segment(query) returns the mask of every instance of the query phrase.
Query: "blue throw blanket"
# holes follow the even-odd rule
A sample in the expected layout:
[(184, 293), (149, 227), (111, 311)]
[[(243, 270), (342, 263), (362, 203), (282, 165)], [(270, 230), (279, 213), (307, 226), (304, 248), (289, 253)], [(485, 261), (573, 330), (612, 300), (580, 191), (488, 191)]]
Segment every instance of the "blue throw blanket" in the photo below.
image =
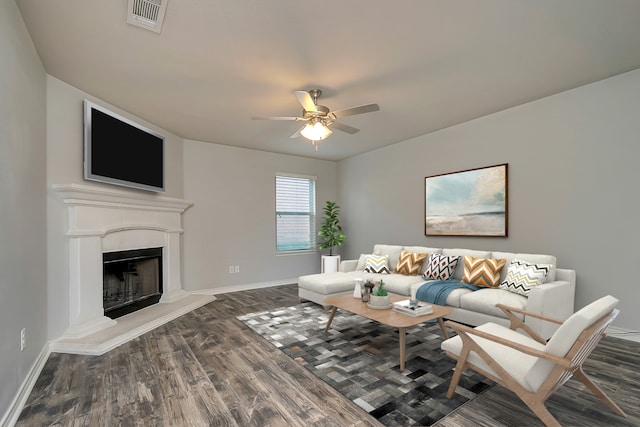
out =
[(456, 279), (451, 280), (439, 281), (430, 281), (425, 283), (419, 287), (416, 294), (416, 298), (421, 301), (429, 302), (438, 305), (444, 306), (448, 296), (453, 290), (461, 288), (466, 288), (473, 291), (481, 289), (480, 287), (461, 282)]

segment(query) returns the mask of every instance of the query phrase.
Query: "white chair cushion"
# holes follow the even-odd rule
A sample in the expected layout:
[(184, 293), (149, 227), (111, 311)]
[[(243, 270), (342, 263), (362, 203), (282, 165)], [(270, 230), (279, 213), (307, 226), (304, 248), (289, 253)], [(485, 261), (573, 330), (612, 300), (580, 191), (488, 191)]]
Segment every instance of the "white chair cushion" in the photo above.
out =
[(581, 333), (604, 315), (610, 312), (617, 306), (619, 300), (611, 296), (605, 296), (591, 303), (573, 314), (561, 325), (548, 342), (546, 348), (547, 352), (564, 358)]
[[(548, 342), (545, 348), (545, 352), (561, 357), (565, 357), (582, 332), (603, 316), (610, 312), (617, 305), (619, 300), (611, 296), (607, 296), (595, 301), (585, 307), (572, 315), (561, 325)], [(534, 365), (526, 376), (527, 382), (533, 386), (537, 390), (551, 372), (555, 365), (554, 363), (540, 358)]]
[[(539, 359), (536, 357), (528, 355), (506, 346), (472, 335), (468, 335), (478, 344), (521, 385), (528, 390), (533, 392), (538, 391), (527, 380), (527, 374)], [(486, 323), (475, 329), (518, 343), (540, 350), (544, 350), (544, 346), (531, 338), (508, 328), (494, 323)], [(459, 355), (462, 349), (462, 339), (458, 336), (443, 341), (441, 345), (442, 350), (446, 351), (455, 355)], [(469, 362), (493, 375), (500, 377), (494, 370), (490, 368), (486, 362), (478, 356), (475, 352), (470, 352), (468, 359)]]

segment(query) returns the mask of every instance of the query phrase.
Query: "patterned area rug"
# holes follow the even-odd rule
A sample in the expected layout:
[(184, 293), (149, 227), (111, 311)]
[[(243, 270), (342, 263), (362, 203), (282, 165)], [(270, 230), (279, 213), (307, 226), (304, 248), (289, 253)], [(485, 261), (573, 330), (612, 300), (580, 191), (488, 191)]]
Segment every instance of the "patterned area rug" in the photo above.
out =
[(436, 322), (422, 324), (407, 330), (406, 345), (406, 363), (404, 372), (399, 370), (399, 353), (398, 330), (341, 310), (336, 315), (328, 332), (323, 332), (330, 314), (314, 303), (304, 303), (299, 305), (245, 315), (236, 317), (252, 329), (387, 426), (429, 426), (489, 388), (493, 383), (478, 374), (467, 371), (461, 380), (455, 396), (448, 400), (446, 394), (455, 363), (440, 350), (441, 330)]

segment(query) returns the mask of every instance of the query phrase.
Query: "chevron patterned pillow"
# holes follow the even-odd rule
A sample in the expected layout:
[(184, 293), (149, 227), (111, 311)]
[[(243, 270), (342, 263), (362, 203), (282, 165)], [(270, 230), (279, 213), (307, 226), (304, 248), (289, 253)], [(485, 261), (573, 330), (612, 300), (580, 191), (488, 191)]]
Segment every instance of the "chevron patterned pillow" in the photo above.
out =
[(516, 259), (512, 259), (507, 271), (506, 279), (498, 286), (502, 289), (522, 295), (528, 296), (532, 288), (544, 283), (552, 267), (550, 264), (535, 264)]
[(372, 273), (389, 274), (390, 272), (388, 264), (388, 256), (374, 255), (367, 255), (364, 271), (367, 272)]
[(396, 268), (395, 267), (395, 272), (405, 275), (419, 275), (421, 267), (428, 255), (429, 254), (423, 253), (416, 253), (403, 250), (400, 255)]
[(459, 256), (447, 256), (433, 252), (429, 257), (428, 265), (423, 275), (424, 278), (428, 280), (448, 280), (453, 274), (460, 258)]
[(464, 256), (464, 274), (461, 282), (467, 283), (482, 287), (498, 287), (500, 280), (500, 273), (506, 263), (506, 259), (478, 258), (470, 256)]

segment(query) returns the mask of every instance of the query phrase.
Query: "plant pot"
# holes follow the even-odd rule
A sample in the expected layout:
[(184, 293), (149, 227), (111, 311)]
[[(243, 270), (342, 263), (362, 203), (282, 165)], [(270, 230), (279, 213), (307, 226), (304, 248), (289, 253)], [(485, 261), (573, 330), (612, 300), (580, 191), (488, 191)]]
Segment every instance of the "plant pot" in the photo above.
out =
[(338, 272), (340, 263), (340, 255), (322, 255), (321, 260), (321, 273), (325, 273)]
[(388, 295), (386, 296), (381, 296), (371, 295), (369, 300), (369, 304), (372, 306), (387, 307), (390, 305), (390, 300)]

